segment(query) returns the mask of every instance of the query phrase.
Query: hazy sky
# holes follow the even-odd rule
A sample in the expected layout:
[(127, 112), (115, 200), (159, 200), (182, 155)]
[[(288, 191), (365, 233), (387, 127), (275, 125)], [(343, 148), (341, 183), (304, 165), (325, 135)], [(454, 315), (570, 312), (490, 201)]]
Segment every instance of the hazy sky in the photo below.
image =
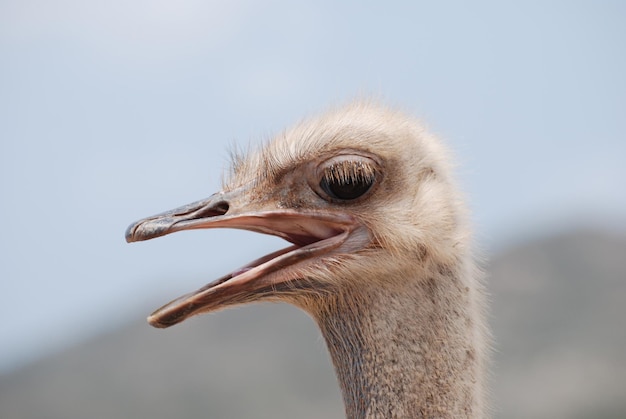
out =
[(151, 242), (126, 245), (123, 232), (131, 221), (211, 195), (219, 186), (220, 176), (228, 161), (228, 145), (256, 143), (305, 116), (357, 97), (374, 96), (420, 117), (457, 152), (460, 181), (471, 201), (479, 239), (487, 249), (581, 223), (626, 230), (626, 7), (619, 1), (435, 2), (328, 2), (166, 0), (0, 0), (0, 214), (2, 221), (0, 279), (0, 372), (112, 325), (139, 318), (166, 301), (203, 284), (281, 245), (280, 240), (238, 231), (212, 231), (181, 233)]

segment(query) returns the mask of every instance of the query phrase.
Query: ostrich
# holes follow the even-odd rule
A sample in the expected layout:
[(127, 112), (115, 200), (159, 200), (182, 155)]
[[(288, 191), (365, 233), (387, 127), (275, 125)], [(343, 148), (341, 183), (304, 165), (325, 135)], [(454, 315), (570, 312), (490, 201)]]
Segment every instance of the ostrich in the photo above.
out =
[(163, 329), (200, 313), (212, 312), (230, 306), (259, 301), (286, 301), (306, 311), (317, 323), (326, 342), (340, 384), (347, 418), (482, 418), (487, 416), (484, 373), (489, 340), (484, 315), (485, 302), (480, 275), (473, 258), (465, 209), (451, 179), (451, 169), (446, 149), (414, 120), (396, 111), (368, 102), (357, 102), (304, 122), (272, 139), (265, 147), (246, 156), (235, 154), (231, 172), (221, 191), (203, 200), (136, 222), (126, 232), (127, 242), (147, 240), (181, 230), (215, 228), (238, 228), (281, 237), (293, 245), (267, 255), (219, 279), (156, 310), (148, 319), (150, 324)]

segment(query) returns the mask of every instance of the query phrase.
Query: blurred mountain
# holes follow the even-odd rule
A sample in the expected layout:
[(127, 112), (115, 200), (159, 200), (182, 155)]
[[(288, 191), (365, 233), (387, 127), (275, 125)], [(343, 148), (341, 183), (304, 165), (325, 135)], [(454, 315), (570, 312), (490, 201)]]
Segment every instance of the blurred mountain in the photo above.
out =
[[(157, 330), (140, 321), (0, 377), (0, 417), (8, 419), (137, 418), (343, 418), (341, 397), (323, 341), (314, 324), (304, 313), (285, 305), (256, 305), (198, 317), (168, 330)], [(495, 416), (499, 418), (626, 418), (626, 238), (585, 231), (580, 231), (531, 242), (512, 248), (493, 258), (487, 273), (492, 302), (491, 322), (495, 337), (493, 392)]]
[(497, 417), (508, 418), (560, 418), (581, 419), (626, 418), (626, 238), (585, 231), (579, 231), (526, 244), (510, 250), (493, 259), (489, 272), (489, 290), (492, 295), (492, 323), (495, 339), (493, 394)]

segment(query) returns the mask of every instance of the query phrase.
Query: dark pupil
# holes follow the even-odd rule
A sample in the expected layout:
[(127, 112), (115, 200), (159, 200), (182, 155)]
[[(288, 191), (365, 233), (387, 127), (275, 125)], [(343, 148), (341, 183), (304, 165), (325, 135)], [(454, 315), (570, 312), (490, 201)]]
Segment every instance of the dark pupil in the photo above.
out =
[(344, 181), (340, 181), (335, 179), (331, 180), (326, 178), (323, 178), (320, 183), (321, 188), (330, 196), (335, 199), (348, 200), (356, 199), (361, 196), (366, 192), (367, 192), (372, 185), (373, 181), (372, 180), (360, 178), (356, 180), (351, 179), (347, 179)]

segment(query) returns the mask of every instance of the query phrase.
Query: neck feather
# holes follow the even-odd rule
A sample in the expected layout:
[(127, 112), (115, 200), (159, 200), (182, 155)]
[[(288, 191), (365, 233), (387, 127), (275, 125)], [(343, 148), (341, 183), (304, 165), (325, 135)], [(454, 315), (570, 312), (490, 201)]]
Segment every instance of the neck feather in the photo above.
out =
[(475, 279), (464, 280), (459, 274), (448, 269), (438, 269), (438, 273), (421, 278), (405, 278), (401, 281), (390, 281), (395, 285), (388, 287), (357, 287), (337, 293), (313, 314), (319, 325), (327, 343), (340, 384), (348, 418), (485, 418), (483, 373), (486, 339), (482, 311), (482, 293)]

